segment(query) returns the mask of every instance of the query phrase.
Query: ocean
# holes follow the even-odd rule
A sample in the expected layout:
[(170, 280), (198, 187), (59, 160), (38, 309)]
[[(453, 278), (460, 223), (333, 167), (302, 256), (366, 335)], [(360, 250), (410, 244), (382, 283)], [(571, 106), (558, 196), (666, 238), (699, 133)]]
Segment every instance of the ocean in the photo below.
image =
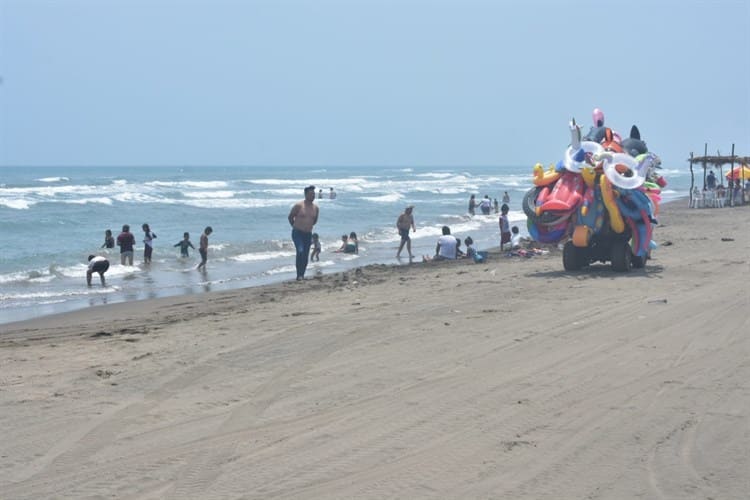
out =
[[(321, 236), (322, 252), (319, 262), (309, 264), (307, 276), (336, 272), (373, 263), (408, 265), (408, 259), (395, 259), (399, 239), (394, 222), (407, 204), (415, 204), (416, 233), (412, 233), (413, 252), (420, 261), (422, 255), (434, 253), (435, 243), (444, 224), (462, 239), (471, 235), (479, 250), (499, 246), (498, 215), (470, 217), (467, 212), (469, 194), (501, 200), (505, 190), (510, 196), (510, 221), (526, 234), (526, 218), (521, 208), (522, 195), (531, 187), (531, 166), (495, 167), (105, 167), (0, 167), (0, 324), (98, 305), (261, 285), (295, 278), (295, 255), (287, 216), (292, 205), (303, 198), (303, 188), (313, 183), (325, 196), (317, 201), (321, 216), (315, 230)], [(137, 242), (134, 267), (120, 266), (119, 249), (101, 249), (106, 228), (116, 237), (124, 224), (129, 224)], [(196, 250), (185, 260), (175, 246), (187, 231), (195, 248), (205, 226), (213, 226), (206, 273), (194, 270), (200, 258)], [(662, 197), (667, 201), (686, 196), (690, 185), (689, 170), (665, 168), (661, 171), (669, 183)], [(96, 274), (89, 288), (85, 283), (88, 254), (107, 255), (112, 265), (106, 275), (108, 287), (101, 287)], [(156, 236), (152, 264), (143, 265), (142, 223), (148, 223)], [(358, 255), (334, 253), (341, 243), (341, 235), (355, 231), (361, 248)], [(327, 198), (331, 187), (338, 194), (334, 200)]]

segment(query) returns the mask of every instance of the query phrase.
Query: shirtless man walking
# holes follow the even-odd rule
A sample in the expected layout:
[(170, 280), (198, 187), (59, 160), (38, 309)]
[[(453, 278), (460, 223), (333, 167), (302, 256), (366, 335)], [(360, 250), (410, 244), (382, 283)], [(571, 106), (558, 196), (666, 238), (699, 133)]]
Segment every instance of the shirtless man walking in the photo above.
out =
[(410, 260), (413, 258), (411, 248), (411, 242), (409, 234), (410, 229), (416, 231), (415, 225), (412, 212), (413, 212), (414, 205), (410, 205), (405, 208), (403, 213), (398, 217), (396, 225), (401, 239), (399, 247), (396, 256), (397, 260), (399, 258), (404, 246), (406, 245)]
[(315, 198), (315, 186), (309, 186), (304, 189), (304, 200), (297, 202), (292, 208), (287, 219), (292, 227), (292, 239), (294, 243), (296, 251), (296, 263), (297, 281), (303, 280), (309, 258), (313, 227), (317, 223), (319, 214), (319, 208), (313, 201)]

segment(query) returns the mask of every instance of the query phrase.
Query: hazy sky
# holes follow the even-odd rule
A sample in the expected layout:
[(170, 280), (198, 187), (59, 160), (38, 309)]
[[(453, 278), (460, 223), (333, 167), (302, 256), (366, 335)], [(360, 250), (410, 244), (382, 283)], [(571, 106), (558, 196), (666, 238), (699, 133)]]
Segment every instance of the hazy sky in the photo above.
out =
[(649, 146), (671, 167), (683, 167), (690, 151), (702, 154), (705, 141), (711, 154), (728, 154), (734, 141), (737, 154), (750, 156), (750, 0), (646, 0), (596, 1), (510, 0), (202, 0), (64, 0), (0, 0), (0, 165), (368, 165), (421, 166), (522, 165), (557, 161), (569, 141), (567, 123), (572, 116), (589, 128), (593, 107), (603, 108), (607, 124), (625, 136), (636, 123)]

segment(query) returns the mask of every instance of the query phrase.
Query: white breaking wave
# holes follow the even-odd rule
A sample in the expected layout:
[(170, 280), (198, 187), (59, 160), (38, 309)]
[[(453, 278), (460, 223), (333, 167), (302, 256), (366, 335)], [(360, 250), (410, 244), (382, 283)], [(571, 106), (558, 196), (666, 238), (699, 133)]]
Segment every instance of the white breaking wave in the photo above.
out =
[(27, 200), (21, 199), (14, 199), (0, 198), (0, 205), (9, 208), (13, 209), (22, 210), (28, 209), (36, 202), (31, 202)]
[(35, 179), (36, 181), (41, 182), (53, 183), (56, 182), (66, 182), (70, 180), (68, 177), (45, 177), (43, 178)]
[(83, 205), (89, 203), (96, 203), (108, 205), (112, 205), (113, 201), (109, 198), (104, 197), (102, 198), (85, 198), (73, 200), (62, 200), (61, 199), (62, 203), (73, 204), (78, 204)]
[(234, 198), (230, 199), (171, 200), (164, 200), (159, 203), (164, 203), (181, 204), (201, 208), (228, 208), (232, 209), (255, 208), (261, 208), (279, 206), (290, 207), (295, 201), (279, 199), (270, 200), (260, 199), (247, 199)]
[(211, 189), (219, 189), (227, 187), (229, 184), (225, 181), (152, 181), (144, 183), (144, 185), (149, 186), (161, 187), (184, 188)]
[(378, 203), (393, 203), (397, 202), (402, 199), (403, 199), (403, 195), (399, 193), (392, 193), (390, 194), (386, 194), (378, 196), (363, 196), (362, 198), (366, 200)]
[(187, 192), (183, 193), (186, 197), (190, 198), (199, 199), (213, 199), (211, 198), (222, 199), (231, 198), (235, 196), (235, 191), (199, 191), (197, 192)]
[(252, 262), (268, 260), (284, 257), (291, 257), (295, 255), (295, 252), (281, 251), (276, 251), (274, 252), (265, 252), (251, 253), (241, 254), (230, 258), (230, 260), (234, 260), (240, 262)]

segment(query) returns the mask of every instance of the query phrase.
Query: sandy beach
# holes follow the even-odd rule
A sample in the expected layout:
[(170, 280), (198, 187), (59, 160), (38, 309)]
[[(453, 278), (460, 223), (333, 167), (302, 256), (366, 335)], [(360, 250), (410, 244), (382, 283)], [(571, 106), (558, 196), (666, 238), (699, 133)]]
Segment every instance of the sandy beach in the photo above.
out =
[(745, 499), (750, 489), (750, 299), (750, 207), (689, 210), (682, 201), (663, 206), (655, 238), (659, 245), (645, 269), (619, 275), (604, 263), (576, 273), (564, 273), (559, 251), (527, 259), (493, 254), (486, 263), (420, 263), (409, 266), (372, 266), (307, 280), (247, 289), (111, 305), (0, 326), (0, 499), (147, 499), (350, 499), (354, 498), (515, 499)]

